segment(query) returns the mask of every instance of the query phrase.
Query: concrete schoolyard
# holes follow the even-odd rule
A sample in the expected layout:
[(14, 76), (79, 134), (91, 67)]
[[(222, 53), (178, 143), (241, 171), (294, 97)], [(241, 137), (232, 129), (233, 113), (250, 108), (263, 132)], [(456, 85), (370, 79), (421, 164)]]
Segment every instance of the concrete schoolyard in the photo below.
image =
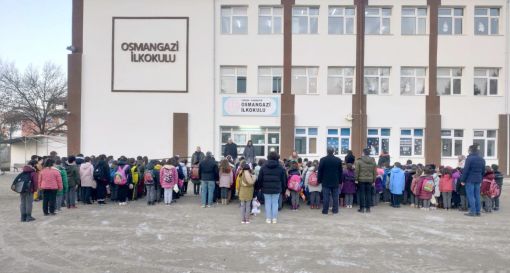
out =
[(121, 207), (112, 203), (101, 207), (97, 205), (81, 206), (74, 210), (65, 209), (56, 216), (43, 217), (40, 202), (34, 204), (34, 216), (37, 220), (31, 223), (19, 223), (18, 195), (9, 190), (13, 174), (0, 175), (0, 272), (222, 272), (472, 272), (510, 272), (510, 204), (509, 191), (505, 189), (502, 195), (502, 210), (479, 218), (465, 217), (462, 212), (440, 210), (427, 212), (407, 207), (394, 209), (385, 204), (375, 207), (370, 214), (360, 214), (354, 209), (342, 209), (339, 215), (321, 215), (320, 210), (311, 210), (303, 205), (296, 213), (286, 208), (281, 212), (278, 224), (266, 224), (262, 213), (248, 225), (241, 225), (238, 203), (206, 209), (200, 207), (198, 197), (187, 195), (168, 207), (163, 205), (149, 206), (142, 200)]

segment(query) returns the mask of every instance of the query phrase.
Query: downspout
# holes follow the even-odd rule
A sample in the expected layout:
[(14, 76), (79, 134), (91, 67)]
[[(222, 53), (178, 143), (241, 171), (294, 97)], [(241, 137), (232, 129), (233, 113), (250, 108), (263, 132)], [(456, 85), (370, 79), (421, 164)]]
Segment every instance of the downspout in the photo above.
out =
[(506, 0), (506, 11), (505, 15), (506, 21), (505, 37), (506, 39), (505, 56), (505, 66), (506, 70), (505, 85), (505, 112), (507, 124), (507, 128), (506, 136), (507, 134), (506, 145), (506, 153), (507, 157), (506, 162), (506, 174), (510, 176), (510, 122), (509, 103), (510, 93), (509, 88), (510, 78), (509, 80), (510, 74), (510, 51), (509, 53), (510, 47), (510, 36), (509, 38), (510, 30), (510, 0)]
[(212, 72), (213, 80), (213, 133), (213, 151), (219, 151), (217, 158), (221, 158), (221, 144), (217, 142), (217, 115), (216, 111), (217, 105), (217, 78), (216, 59), (217, 55), (216, 48), (216, 31), (217, 31), (216, 27), (217, 4), (217, 0), (214, 0), (213, 3), (213, 41), (213, 68)]

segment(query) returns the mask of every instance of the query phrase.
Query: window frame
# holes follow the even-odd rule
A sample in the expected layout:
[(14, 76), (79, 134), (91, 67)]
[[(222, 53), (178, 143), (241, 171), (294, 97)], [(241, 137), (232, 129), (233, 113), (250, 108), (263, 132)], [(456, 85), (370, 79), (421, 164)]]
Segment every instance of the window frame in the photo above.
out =
[[(331, 5), (330, 5), (328, 7), (328, 35), (354, 35), (356, 32), (356, 7), (354, 6)], [(340, 18), (342, 25), (341, 33), (332, 33), (331, 30), (331, 26), (332, 24), (331, 19), (334, 18)], [(332, 9), (342, 9), (343, 13), (340, 15), (332, 15), (331, 12)], [(348, 20), (352, 20), (352, 31), (351, 33), (347, 33), (347, 22)], [(346, 9), (351, 9), (355, 12), (354, 13), (353, 15), (347, 15)]]
[[(460, 96), (463, 94), (462, 89), (462, 80), (464, 67), (438, 67), (437, 78), (437, 84), (436, 89), (438, 97), (439, 96)], [(441, 94), (439, 91), (439, 80), (441, 79), (450, 79), (450, 94)], [(454, 93), (454, 89), (455, 83), (454, 85), (455, 80), (460, 80), (460, 89), (458, 94)], [(442, 69), (449, 69), (449, 76), (444, 76), (439, 74), (439, 70), (441, 70)], [(456, 75), (454, 75), (454, 70), (457, 70), (456, 69), (460, 70), (460, 76)]]
[[(474, 69), (473, 94), (474, 96), (489, 97), (495, 97), (499, 96), (499, 88), (500, 68), (491, 68), (479, 67), (475, 67)], [(486, 88), (487, 93), (485, 95), (480, 93), (481, 94), (476, 94), (476, 80), (479, 79), (487, 80), (486, 85), (487, 90)], [(496, 94), (491, 94), (491, 83), (492, 79), (496, 81)], [(477, 70), (485, 70), (485, 76), (477, 76)], [(491, 74), (491, 70), (496, 70), (498, 75), (496, 76), (492, 76)]]
[[(248, 92), (247, 71), (247, 66), (220, 66), (220, 94), (225, 94), (236, 95), (234, 94), (246, 95)], [(235, 92), (233, 93), (227, 92), (223, 92), (223, 81), (225, 77), (235, 77)], [(239, 88), (238, 84), (241, 76), (245, 78), (245, 85), (246, 89), (245, 92), (239, 92)], [(224, 69), (234, 69), (234, 74), (224, 74)], [(241, 72), (240, 74), (238, 69), (244, 69), (245, 71), (244, 77)]]
[[(258, 69), (258, 86), (257, 90), (258, 94), (263, 94), (267, 95), (272, 94), (281, 94), (283, 91), (283, 67), (281, 66), (259, 66)], [(266, 78), (270, 78), (271, 82), (271, 92), (265, 92), (261, 90), (261, 83), (262, 77)], [(279, 83), (280, 81), (280, 89), (278, 93), (273, 90), (275, 78), (279, 78), (278, 77), (280, 78)], [(263, 69), (270, 69), (270, 73), (266, 75), (261, 75), (261, 70)], [(275, 73), (275, 69), (279, 69), (282, 73)]]
[[(366, 15), (365, 16), (365, 34), (368, 35), (390, 35), (392, 34), (391, 29), (391, 19), (393, 12), (393, 7), (391, 6), (368, 6), (365, 11)], [(371, 33), (367, 30), (367, 26), (368, 24), (366, 23), (368, 18), (378, 18), (379, 24), (379, 29), (378, 33)], [(384, 18), (385, 19), (389, 20), (389, 27), (387, 32), (383, 32), (384, 23), (383, 25)], [(373, 9), (378, 9), (378, 13), (379, 14), (375, 15), (368, 14), (368, 10), (372, 10)], [(389, 9), (390, 13), (390, 15), (384, 15), (383, 12), (384, 9)]]
[[(425, 135), (425, 128), (401, 128), (400, 130), (399, 147), (399, 156), (402, 157), (424, 157), (424, 147), (425, 141), (424, 143)], [(404, 139), (411, 139), (411, 155), (403, 155), (402, 152), (402, 147), (403, 145), (402, 140)], [(417, 140), (421, 140), (421, 145), (420, 154), (416, 153)], [(416, 132), (417, 130), (421, 130), (422, 133), (421, 136), (417, 135)], [(409, 135), (405, 135), (404, 136), (403, 131), (411, 131)]]
[[(475, 6), (474, 9), (474, 35), (487, 36), (493, 36), (500, 35), (501, 25), (501, 7), (493, 6)], [(477, 24), (477, 18), (487, 18), (487, 34), (481, 33), (477, 31), (477, 27), (476, 22)], [(493, 28), (492, 27), (492, 21), (493, 19), (497, 19), (498, 25), (498, 32), (496, 33), (492, 33)], [(477, 9), (486, 9), (487, 11), (487, 15), (477, 15), (476, 13)], [(497, 16), (491, 15), (491, 11), (492, 9), (496, 9), (498, 10), (498, 14)]]
[[(267, 5), (269, 6), (262, 5), (258, 7), (258, 24), (257, 26), (258, 30), (258, 34), (263, 35), (279, 35), (283, 34), (283, 7), (277, 5), (273, 6)], [(261, 20), (261, 17), (270, 17), (271, 19), (271, 31), (272, 32), (268, 33), (261, 32), (260, 24)], [(271, 9), (271, 15), (261, 15), (261, 9), (265, 9), (263, 8), (267, 8)], [(280, 22), (280, 32), (275, 32), (276, 25), (275, 23), (278, 19)], [(280, 9), (282, 14), (278, 15), (275, 11), (275, 9)]]
[[(400, 95), (403, 96), (424, 96), (428, 94), (427, 85), (427, 67), (400, 67)], [(412, 78), (414, 82), (414, 90), (410, 93), (409, 94), (403, 93), (403, 78)], [(419, 80), (423, 80), (423, 93), (418, 93), (418, 82)], [(405, 69), (413, 71), (413, 75), (403, 75), (403, 70), (407, 70)], [(419, 76), (417, 72), (418, 69), (422, 69), (424, 73), (424, 74)]]
[[(363, 91), (365, 95), (391, 95), (390, 85), (391, 73), (391, 67), (365, 67), (364, 70), (364, 89)], [(377, 77), (377, 93), (369, 93), (367, 88), (368, 88), (367, 78), (374, 78)], [(382, 93), (383, 80), (387, 80), (387, 85), (388, 89), (387, 93)], [(377, 75), (368, 74), (367, 71), (369, 69), (377, 69)], [(388, 74), (386, 75), (382, 75), (383, 73), (383, 69), (387, 69), (388, 70)]]
[[(330, 95), (351, 95), (355, 94), (355, 76), (356, 70), (354, 66), (328, 66), (327, 87), (327, 94)], [(342, 84), (341, 88), (342, 88), (340, 93), (331, 93), (330, 90), (332, 89), (330, 83), (331, 85), (330, 80), (331, 78), (336, 79), (342, 79)], [(334, 75), (330, 73), (334, 69), (341, 69), (342, 73), (341, 75)], [(347, 81), (345, 80), (351, 80), (351, 91), (350, 93), (346, 92)], [(352, 69), (352, 75), (346, 75), (346, 70), (348, 69)]]
[[(465, 7), (457, 6), (440, 6), (438, 12), (438, 35), (463, 35), (464, 31), (464, 21)], [(439, 22), (440, 18), (451, 18), (451, 33), (444, 33), (439, 29), (442, 27)], [(461, 32), (459, 33), (455, 33), (456, 27), (457, 26), (456, 19), (460, 19), (461, 21)], [(451, 10), (449, 15), (441, 15), (441, 10), (443, 9), (449, 9)], [(462, 15), (455, 15), (455, 10), (457, 9), (461, 9), (462, 11)]]
[[(317, 155), (318, 153), (318, 145), (317, 147), (318, 142), (319, 132), (319, 128), (317, 127), (310, 127), (296, 126), (294, 132), (294, 150), (297, 151), (299, 150), (296, 147), (296, 139), (299, 138), (305, 138), (306, 140), (306, 153), (302, 153), (298, 152), (298, 154), (303, 155)], [(315, 150), (317, 150), (313, 153), (310, 152), (310, 141), (311, 139), (315, 139)], [(317, 134), (312, 134), (310, 133), (310, 129), (315, 129), (317, 132)], [(298, 130), (304, 130), (302, 129), (306, 130), (304, 134), (298, 133)]]
[[(387, 150), (388, 154), (390, 152), (391, 142), (391, 127), (381, 127), (377, 128), (369, 127), (371, 128), (367, 128), (367, 147), (370, 147), (369, 142), (368, 143), (369, 138), (377, 138), (378, 140), (378, 145), (377, 147), (378, 151), (374, 154), (371, 149), (371, 151), (370, 155), (375, 157), (379, 157), (382, 151), (383, 141), (383, 140), (387, 140), (388, 145)], [(377, 135), (369, 134), (370, 130), (377, 130)], [(387, 130), (389, 131), (389, 135), (383, 135), (382, 132), (383, 130)]]
[[(319, 34), (319, 28), (320, 30), (319, 24), (320, 10), (320, 6), (314, 5), (305, 5), (301, 6), (293, 6), (292, 11), (292, 34), (294, 35), (315, 34), (313, 35)], [(294, 23), (295, 17), (306, 17), (307, 19), (307, 31), (304, 33), (298, 32), (294, 27)], [(311, 23), (314, 18), (317, 22), (317, 32), (312, 32)], [(306, 14), (295, 15), (295, 13), (294, 13), (296, 9), (300, 9), (302, 8), (306, 8)], [(311, 15), (310, 13), (310, 9), (317, 9), (317, 14), (315, 15), (316, 14)]]
[[(429, 11), (427, 6), (402, 6), (401, 11), (401, 35), (407, 36), (420, 35), (427, 35), (428, 23), (428, 15)], [(415, 20), (415, 24), (414, 33), (410, 34), (406, 33), (404, 33), (403, 28), (404, 22), (403, 24), (404, 18), (412, 18)], [(424, 19), (425, 21), (425, 32), (423, 33), (419, 33), (419, 21)], [(415, 15), (404, 15), (404, 9), (413, 9), (415, 13)], [(421, 9), (425, 9), (426, 13), (425, 15), (420, 15), (418, 11)]]
[[(220, 8), (220, 34), (223, 35), (247, 35), (249, 30), (248, 5), (222, 5)], [(234, 33), (233, 31), (234, 21), (234, 17), (245, 17), (246, 19), (246, 28), (245, 32)], [(237, 8), (244, 8), (245, 10), (245, 14), (243, 15), (234, 15), (234, 9)], [(224, 29), (223, 25), (224, 23), (223, 19), (228, 17), (229, 19), (229, 25), (228, 27), (229, 31), (224, 33)], [(231, 14), (227, 15), (223, 15), (223, 11), (229, 9)]]
[[(291, 76), (291, 84), (292, 88), (291, 93), (295, 95), (319, 95), (318, 84), (319, 66), (294, 66), (292, 67)], [(294, 81), (296, 77), (306, 77), (307, 84), (306, 85), (306, 92), (304, 93), (296, 93), (295, 90), (295, 85)], [(306, 75), (297, 75), (295, 74), (297, 69), (305, 69), (306, 71)], [(315, 90), (316, 88), (315, 93), (310, 92), (311, 88), (310, 88), (312, 80), (313, 79), (315, 79), (315, 85), (316, 83)], [(315, 75), (311, 75), (310, 70), (314, 68), (317, 73)]]
[[(464, 148), (464, 136), (465, 130), (463, 129), (442, 129), (441, 132), (441, 157), (444, 158), (456, 158), (461, 155), (463, 154)], [(443, 155), (444, 140), (451, 140), (451, 155), (447, 156)], [(456, 141), (461, 141), (461, 146), (460, 151), (457, 151), (456, 146)], [(462, 131), (462, 136), (456, 136), (456, 131)], [(447, 131), (451, 134), (448, 136), (443, 135), (443, 132), (447, 132)], [(461, 152), (458, 155), (457, 152)]]
[[(491, 159), (496, 159), (497, 157), (497, 152), (498, 142), (497, 138), (498, 134), (498, 130), (496, 129), (474, 129), (473, 132), (473, 143), (475, 143), (475, 140), (484, 140), (484, 148), (480, 147), (480, 151), (483, 151), (483, 154), (480, 155), (484, 158)], [(489, 141), (494, 141), (494, 155), (490, 156), (487, 155)], [(488, 137), (488, 133), (489, 131), (493, 131), (495, 133), (493, 137)], [(482, 137), (476, 136), (476, 132), (483, 132), (484, 136)]]
[[(333, 147), (329, 142), (329, 139), (337, 139), (337, 143), (338, 147), (334, 147), (335, 149), (334, 155), (339, 155), (344, 156), (348, 153), (343, 153), (342, 147), (343, 141), (343, 140), (347, 140), (348, 142), (348, 146), (347, 150), (350, 150), (352, 146), (351, 138), (352, 136), (352, 129), (349, 127), (328, 127), (326, 133), (326, 148)], [(349, 134), (347, 135), (343, 135), (343, 130), (349, 130)], [(335, 129), (337, 132), (336, 134), (330, 133), (330, 131), (334, 131)]]

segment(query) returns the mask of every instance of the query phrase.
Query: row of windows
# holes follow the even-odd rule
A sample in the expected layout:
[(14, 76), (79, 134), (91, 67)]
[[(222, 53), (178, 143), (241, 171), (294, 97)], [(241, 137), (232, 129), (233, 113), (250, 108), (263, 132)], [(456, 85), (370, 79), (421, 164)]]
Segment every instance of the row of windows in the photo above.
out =
[[(422, 157), (424, 154), (424, 129), (420, 128), (415, 128), (407, 129), (400, 129), (399, 156)], [(464, 129), (441, 130), (441, 151), (442, 157), (455, 157), (464, 154)], [(319, 136), (317, 127), (299, 127), (295, 129), (295, 149), (298, 154), (309, 155), (314, 155), (321, 151), (317, 151), (317, 140)], [(372, 156), (377, 156), (383, 151), (390, 152), (390, 146), (391, 128), (369, 128), (367, 131), (367, 147), (370, 148)], [(345, 155), (351, 148), (351, 128), (327, 128), (326, 145), (335, 149), (335, 154), (340, 154)], [(496, 130), (473, 130), (473, 143), (479, 145), (481, 155), (488, 158), (494, 158), (496, 155)]]
[[(328, 6), (328, 34), (334, 35), (355, 34), (355, 22), (356, 10), (354, 6)], [(221, 6), (221, 34), (248, 34), (248, 6)], [(297, 6), (292, 9), (292, 33), (297, 34), (319, 34), (319, 6)], [(427, 34), (427, 25), (428, 11), (427, 7), (402, 7), (401, 14), (401, 35), (422, 35)], [(392, 7), (367, 7), (365, 11), (365, 33), (371, 35), (378, 35), (391, 34)], [(500, 26), (500, 7), (475, 7), (474, 15), (474, 35), (498, 35)], [(441, 7), (438, 11), (438, 34), (443, 35), (463, 35), (464, 7)], [(259, 34), (281, 34), (283, 30), (283, 8), (279, 6), (259, 6), (258, 29)]]
[[(354, 67), (328, 67), (327, 95), (354, 94), (355, 71)], [(400, 95), (425, 95), (427, 84), (427, 72), (425, 67), (400, 67)], [(221, 66), (220, 70), (221, 84), (221, 93), (228, 94), (243, 94), (247, 92), (247, 68), (243, 66)], [(364, 93), (370, 95), (390, 95), (390, 81), (391, 67), (366, 67), (364, 71)], [(292, 67), (292, 93), (300, 95), (309, 94), (318, 94), (318, 67)], [(463, 68), (458, 67), (454, 68), (440, 67), (437, 71), (437, 95), (462, 95)], [(474, 68), (474, 77), (473, 96), (498, 96), (499, 68)], [(274, 94), (281, 93), (283, 89), (283, 67), (258, 66), (258, 94)]]

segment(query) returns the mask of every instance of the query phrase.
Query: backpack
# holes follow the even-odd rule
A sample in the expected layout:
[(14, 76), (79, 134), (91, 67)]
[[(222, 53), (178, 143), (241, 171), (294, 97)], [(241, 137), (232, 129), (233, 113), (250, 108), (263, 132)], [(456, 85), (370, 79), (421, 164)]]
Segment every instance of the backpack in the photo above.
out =
[(163, 176), (162, 178), (164, 183), (165, 183), (169, 184), (173, 182), (173, 174), (171, 169), (163, 168)]
[(114, 175), (113, 180), (114, 184), (122, 186), (127, 184), (127, 178), (125, 173), (126, 169), (130, 166), (126, 165), (124, 167), (120, 167), (120, 165)]
[(138, 170), (136, 165), (132, 167), (131, 170), (132, 181), (134, 185), (138, 184), (139, 180), (139, 175)]
[(490, 183), (489, 194), (490, 198), (494, 198), (499, 196), (501, 191), (498, 184), (493, 180)]
[(24, 193), (29, 192), (31, 185), (32, 181), (31, 180), (31, 173), (25, 172), (23, 172), (17, 176), (16, 177), (13, 182), (10, 189), (17, 193)]
[(94, 180), (99, 181), (104, 181), (108, 179), (105, 176), (104, 171), (103, 173), (102, 168), (97, 167), (94, 169), (93, 176)]
[(308, 180), (308, 184), (311, 186), (318, 186), (318, 178), (317, 173), (316, 171), (312, 171), (309, 176)]
[(295, 173), (288, 178), (288, 182), (287, 185), (288, 189), (292, 190), (297, 192), (301, 190), (301, 177)]
[(424, 192), (428, 192), (429, 193), (434, 191), (435, 186), (433, 178), (425, 178), (427, 179), (423, 182), (422, 189)]
[(148, 185), (150, 185), (154, 184), (154, 178), (153, 174), (151, 170), (146, 170), (144, 174), (144, 183)]
[(252, 175), (251, 174), (247, 175), (244, 175), (244, 171), (242, 171), (242, 177), (243, 181), (247, 186), (251, 186), (255, 184), (255, 181)]
[(198, 165), (194, 165), (193, 167), (192, 165), (191, 172), (191, 179), (194, 180), (199, 180), (199, 169)]

